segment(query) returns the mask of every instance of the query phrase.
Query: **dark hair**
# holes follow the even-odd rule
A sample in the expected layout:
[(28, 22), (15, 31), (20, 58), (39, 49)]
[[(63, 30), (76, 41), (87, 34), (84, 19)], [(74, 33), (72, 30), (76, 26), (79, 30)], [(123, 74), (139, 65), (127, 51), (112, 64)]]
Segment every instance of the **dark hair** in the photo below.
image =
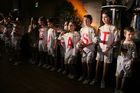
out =
[(87, 14), (88, 15), (84, 15), (84, 17), (89, 18), (92, 24), (92, 20), (93, 20), (91, 15)]
[(45, 22), (46, 22), (46, 18), (43, 16), (42, 16), (38, 18), (40, 19), (38, 20)]
[(76, 26), (77, 25), (76, 21), (72, 20), (70, 20), (68, 24), (70, 23), (70, 22)]
[(133, 27), (125, 27), (124, 30), (124, 34), (126, 34), (126, 32), (134, 32), (134, 31)]
[(112, 12), (109, 10), (106, 10), (102, 11), (102, 14), (107, 14), (105, 15), (109, 16), (109, 18), (112, 18)]
[(54, 18), (50, 18), (46, 21), (49, 22), (50, 22), (54, 24), (55, 22)]
[(44, 16), (40, 16), (42, 17), (39, 17), (39, 20), (43, 22), (43, 24), (44, 22), (46, 26), (46, 18)]
[(36, 25), (37, 23), (38, 25), (38, 18), (34, 16), (30, 18), (34, 18), (33, 19)]

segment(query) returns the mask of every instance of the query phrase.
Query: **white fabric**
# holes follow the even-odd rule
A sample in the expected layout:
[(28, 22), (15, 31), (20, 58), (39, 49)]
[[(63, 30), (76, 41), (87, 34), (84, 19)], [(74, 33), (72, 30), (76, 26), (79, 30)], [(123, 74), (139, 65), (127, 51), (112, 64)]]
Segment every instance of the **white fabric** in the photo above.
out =
[(123, 42), (121, 45), (120, 55), (118, 56), (117, 61), (117, 65), (116, 76), (125, 77), (130, 77), (132, 72), (132, 64), (131, 59), (136, 57), (136, 47), (134, 43), (135, 42), (131, 42), (129, 43)]
[(100, 40), (98, 41), (101, 41), (99, 44), (97, 55), (96, 60), (104, 61), (104, 62), (108, 63), (112, 63), (113, 53), (113, 49), (111, 49), (105, 54), (102, 53), (106, 51), (108, 46), (112, 45), (113, 42), (117, 42), (118, 40), (118, 33), (116, 27), (112, 25), (103, 25), (105, 26), (101, 26), (99, 29), (98, 34)]
[(39, 29), (39, 51), (46, 52), (47, 52), (47, 44), (46, 46), (47, 42), (47, 29), (43, 27)]

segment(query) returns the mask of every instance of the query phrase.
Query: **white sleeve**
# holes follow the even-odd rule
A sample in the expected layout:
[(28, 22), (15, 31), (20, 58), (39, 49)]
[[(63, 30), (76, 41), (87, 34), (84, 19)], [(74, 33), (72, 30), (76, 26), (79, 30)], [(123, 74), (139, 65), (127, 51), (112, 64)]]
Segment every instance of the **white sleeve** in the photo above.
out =
[(118, 39), (118, 32), (117, 29), (114, 33), (114, 41), (118, 41), (119, 37)]
[(96, 31), (93, 27), (91, 30), (92, 39), (93, 40), (91, 41), (96, 43), (97, 42), (96, 35)]
[(56, 31), (55, 29), (53, 33), (54, 35), (54, 39), (57, 39)]
[(78, 33), (77, 32), (74, 39), (74, 43), (73, 54), (71, 55), (76, 56), (77, 52), (78, 54), (78, 49), (76, 47), (77, 43), (80, 39), (80, 34)]

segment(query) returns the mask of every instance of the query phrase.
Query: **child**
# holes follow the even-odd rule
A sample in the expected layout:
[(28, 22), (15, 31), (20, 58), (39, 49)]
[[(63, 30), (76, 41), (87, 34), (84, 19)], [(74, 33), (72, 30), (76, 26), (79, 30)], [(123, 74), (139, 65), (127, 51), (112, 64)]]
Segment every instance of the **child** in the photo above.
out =
[(39, 37), (38, 39), (39, 33), (38, 29), (39, 29), (37, 22), (37, 19), (34, 17), (32, 17), (31, 20), (31, 22), (28, 29), (29, 37), (29, 39), (31, 50), (32, 55), (31, 58), (30, 62), (33, 64), (37, 63), (38, 55), (38, 45)]
[(52, 67), (50, 70), (51, 71), (52, 71), (56, 70), (57, 66), (57, 39), (56, 32), (54, 24), (54, 20), (55, 19), (52, 18), (48, 19), (48, 23), (47, 21), (49, 29), (48, 30), (47, 43), (48, 53), (50, 61), (50, 63)]
[(82, 27), (80, 31), (81, 37), (81, 41), (80, 39), (79, 43), (81, 42), (83, 43), (83, 47), (78, 49), (82, 52), (82, 70), (83, 68), (82, 77), (81, 75), (79, 79), (78, 80), (78, 81), (82, 81), (84, 78), (83, 84), (88, 84), (90, 80), (92, 68), (92, 60), (94, 56), (95, 47), (95, 43), (94, 38), (95, 40), (96, 30), (91, 26), (92, 20), (92, 16), (90, 15), (85, 15), (83, 21), (84, 25), (83, 29)]
[(113, 55), (112, 57), (113, 51), (113, 46), (116, 45), (118, 38), (118, 33), (115, 26), (111, 25), (111, 12), (109, 11), (103, 11), (102, 16), (102, 20), (104, 24), (104, 25), (100, 27), (98, 32), (99, 40), (98, 50), (96, 58), (97, 62), (96, 67), (96, 71), (94, 80), (91, 83), (90, 81), (90, 85), (94, 85), (96, 83), (99, 78), (98, 77), (99, 71), (101, 68), (101, 63), (100, 61), (104, 62), (103, 69), (103, 71), (101, 83), (101, 88), (105, 88), (105, 78), (108, 71), (109, 65), (109, 64), (113, 62), (112, 61)]
[[(66, 74), (65, 65), (64, 67), (64, 62), (65, 48), (65, 44), (64, 39), (61, 39), (59, 40), (60, 44), (60, 57), (61, 55), (60, 62), (60, 67), (57, 72), (63, 71), (61, 72), (64, 74)], [(68, 29), (68, 23), (70, 22), (66, 21), (65, 21), (63, 26), (63, 30), (61, 30), (61, 33), (67, 33)], [(61, 34), (60, 33), (60, 35), (61, 35)], [(59, 39), (59, 38), (58, 37), (58, 39)]]
[(64, 26), (64, 30), (66, 30), (67, 32), (68, 28), (68, 23), (70, 22), (66, 21), (65, 20)]
[(47, 38), (47, 30), (48, 28), (46, 26), (46, 21), (45, 16), (44, 18), (43, 16), (39, 18), (38, 22), (40, 26), (39, 31), (39, 47), (38, 45), (39, 51), (39, 62), (38, 66), (41, 66), (44, 65), (42, 66), (46, 65), (46, 58), (47, 48), (46, 44)]
[(70, 71), (69, 72), (68, 76), (71, 80), (72, 79), (76, 77), (76, 70), (75, 66), (76, 62), (76, 58), (78, 51), (76, 48), (76, 45), (79, 40), (80, 40), (80, 36), (78, 32), (75, 31), (76, 27), (76, 23), (72, 21), (70, 21), (68, 25), (68, 30), (69, 32), (63, 35), (63, 33), (61, 33), (59, 38), (64, 39), (65, 47), (65, 57), (64, 55), (65, 59), (65, 65), (68, 65), (68, 69), (66, 69)]
[[(134, 59), (136, 56), (136, 46), (132, 39), (134, 34), (134, 29), (131, 27), (127, 27), (129, 28), (125, 28), (124, 31), (125, 40), (123, 40), (121, 41), (120, 50), (120, 54), (118, 55), (117, 62), (116, 77), (116, 86), (115, 93), (124, 93), (123, 90), (124, 86), (126, 82), (126, 79), (130, 77), (132, 72), (132, 64), (134, 63)], [(121, 85), (119, 88), (119, 83), (121, 79)]]
[(24, 33), (24, 28), (22, 24), (21, 19), (17, 17), (14, 24), (13, 25), (13, 29), (11, 33), (11, 39), (12, 47), (14, 51), (14, 61), (15, 59), (14, 65), (19, 65), (20, 61), (21, 62), (20, 58), (21, 59), (20, 53), (21, 49), (21, 45), (20, 47), (22, 37)]
[[(59, 43), (60, 49), (60, 58), (61, 56), (60, 61), (60, 67), (57, 72), (61, 72), (61, 70), (63, 74), (63, 70), (65, 75), (65, 72), (64, 62), (65, 48), (65, 43), (64, 39), (59, 38), (60, 36), (61, 38), (61, 34), (60, 35), (58, 38), (59, 41), (60, 45)], [(61, 33), (64, 33), (67, 32), (62, 30), (61, 29)]]

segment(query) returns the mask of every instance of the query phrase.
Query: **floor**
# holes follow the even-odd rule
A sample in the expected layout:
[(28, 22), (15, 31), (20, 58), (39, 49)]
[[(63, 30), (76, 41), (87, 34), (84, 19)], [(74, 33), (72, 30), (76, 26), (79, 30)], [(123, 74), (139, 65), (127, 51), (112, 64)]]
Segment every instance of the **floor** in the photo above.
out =
[[(114, 87), (112, 86), (108, 86), (107, 88), (103, 89), (99, 88), (101, 87), (97, 85), (97, 86), (84, 85), (76, 80), (71, 80), (66, 77), (66, 76), (56, 72), (57, 71), (51, 72), (44, 68), (39, 67), (35, 65), (32, 65), (26, 62), (18, 66), (15, 66), (8, 62), (8, 59), (5, 52), (0, 57), (0, 93), (114, 93)], [(140, 81), (140, 74), (139, 70), (140, 64), (140, 58), (137, 58), (137, 59), (134, 65), (134, 71), (133, 76), (129, 81), (128, 85), (126, 89), (128, 93), (133, 93), (139, 89)], [(140, 51), (139, 47), (138, 45), (138, 49), (137, 51)], [(138, 53), (139, 56), (139, 52)]]

